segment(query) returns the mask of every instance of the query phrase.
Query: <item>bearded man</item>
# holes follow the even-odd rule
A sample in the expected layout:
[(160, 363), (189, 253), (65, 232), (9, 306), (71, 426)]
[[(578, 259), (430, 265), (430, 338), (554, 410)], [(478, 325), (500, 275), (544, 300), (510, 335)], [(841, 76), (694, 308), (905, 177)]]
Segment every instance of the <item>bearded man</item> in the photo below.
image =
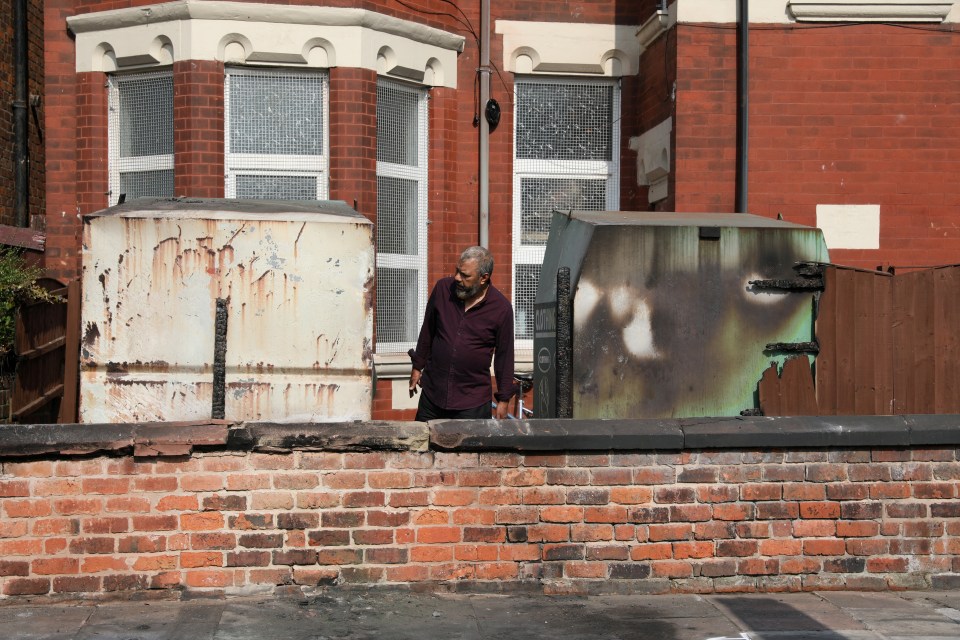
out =
[(439, 279), (430, 295), (416, 348), (409, 351), (412, 362), (409, 390), (411, 397), (422, 388), (416, 419), (422, 421), (437, 419), (490, 419), (493, 394), (490, 371), (491, 357), (497, 384), (495, 418), (507, 418), (508, 404), (515, 392), (513, 379), (514, 357), (514, 323), (512, 305), (491, 283), (494, 262), (489, 250), (475, 245), (462, 252), (453, 276)]

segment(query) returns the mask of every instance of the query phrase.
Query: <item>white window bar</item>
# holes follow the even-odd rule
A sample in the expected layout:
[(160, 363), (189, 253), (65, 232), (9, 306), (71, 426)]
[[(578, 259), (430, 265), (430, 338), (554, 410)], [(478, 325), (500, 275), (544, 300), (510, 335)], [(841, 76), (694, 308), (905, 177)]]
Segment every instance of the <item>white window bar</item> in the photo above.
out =
[(296, 70), (263, 70), (227, 68), (225, 80), (225, 196), (232, 198), (316, 200), (329, 198), (328, 107), (328, 78), (325, 73)]
[(117, 204), (122, 194), (127, 200), (139, 197), (172, 197), (174, 193), (173, 81), (171, 71), (108, 76), (108, 117), (109, 201), (111, 205)]
[(377, 83), (377, 221), (376, 225), (377, 273), (376, 349), (379, 354), (404, 353), (415, 345), (426, 304), (428, 290), (427, 261), (428, 94), (425, 88), (382, 79)]
[(515, 83), (513, 211), (513, 298), (518, 349), (531, 349), (533, 336), (533, 308), (553, 210), (617, 210), (619, 206), (619, 166), (620, 94), (618, 81), (570, 78), (518, 78)]

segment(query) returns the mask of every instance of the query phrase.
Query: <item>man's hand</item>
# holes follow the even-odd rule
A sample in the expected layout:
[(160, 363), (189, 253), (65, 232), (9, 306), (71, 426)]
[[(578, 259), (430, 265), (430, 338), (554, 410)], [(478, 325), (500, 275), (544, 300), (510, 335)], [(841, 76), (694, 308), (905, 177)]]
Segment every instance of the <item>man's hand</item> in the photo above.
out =
[(508, 401), (498, 401), (496, 406), (495, 413), (495, 419), (501, 420), (507, 418), (508, 414)]
[(411, 398), (417, 393), (417, 388), (420, 384), (420, 380), (422, 372), (414, 368), (413, 368), (411, 372), (409, 383), (409, 394)]

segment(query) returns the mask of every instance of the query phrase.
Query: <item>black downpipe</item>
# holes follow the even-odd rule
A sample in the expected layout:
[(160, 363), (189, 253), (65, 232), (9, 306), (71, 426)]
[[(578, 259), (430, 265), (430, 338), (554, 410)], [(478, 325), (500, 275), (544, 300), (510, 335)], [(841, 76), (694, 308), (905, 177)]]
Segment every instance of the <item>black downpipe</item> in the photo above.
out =
[(29, 199), (28, 117), (27, 60), (28, 47), (27, 28), (27, 0), (14, 0), (13, 15), (14, 23), (13, 45), (14, 51), (14, 72), (15, 76), (13, 109), (14, 123), (14, 155), (15, 197), (14, 208), (15, 226), (20, 227), (28, 227)]
[(736, 182), (735, 207), (736, 213), (748, 213), (748, 128), (749, 120), (748, 115), (749, 93), (748, 89), (749, 77), (749, 54), (748, 50), (749, 30), (748, 0), (738, 0), (737, 76), (737, 115)]

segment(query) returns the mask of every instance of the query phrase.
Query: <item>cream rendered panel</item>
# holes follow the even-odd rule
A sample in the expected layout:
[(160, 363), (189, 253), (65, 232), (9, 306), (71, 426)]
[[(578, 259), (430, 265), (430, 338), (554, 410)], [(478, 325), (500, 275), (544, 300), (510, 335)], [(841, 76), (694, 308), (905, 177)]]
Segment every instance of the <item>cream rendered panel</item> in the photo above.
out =
[(880, 249), (880, 205), (833, 205), (821, 204), (816, 206), (817, 226), (822, 230), (828, 250), (841, 249)]

